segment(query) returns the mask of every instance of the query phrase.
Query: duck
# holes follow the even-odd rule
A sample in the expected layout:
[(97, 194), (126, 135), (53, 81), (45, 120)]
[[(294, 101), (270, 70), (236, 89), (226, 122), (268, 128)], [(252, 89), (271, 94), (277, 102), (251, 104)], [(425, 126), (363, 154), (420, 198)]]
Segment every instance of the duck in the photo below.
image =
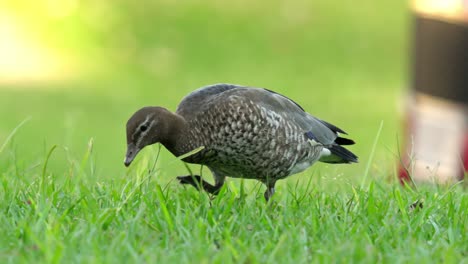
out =
[(317, 162), (336, 164), (358, 163), (358, 157), (343, 146), (356, 144), (353, 140), (342, 136), (347, 135), (345, 131), (330, 123), (313, 116), (305, 111), (298, 103), (283, 95), (268, 89), (222, 83), (201, 87), (184, 97), (174, 113), (161, 106), (146, 106), (136, 111), (129, 119), (126, 126), (127, 149), (124, 161), (125, 167), (129, 167), (139, 152), (147, 146), (160, 143), (176, 157), (189, 153), (181, 159), (185, 162), (209, 167), (214, 179), (214, 184), (207, 183), (200, 175), (190, 175), (176, 177), (181, 184), (189, 185), (212, 194), (217, 195), (225, 182), (226, 177), (252, 179), (262, 182), (267, 187), (263, 197), (268, 202), (275, 192), (275, 185), (277, 181), (305, 170)]

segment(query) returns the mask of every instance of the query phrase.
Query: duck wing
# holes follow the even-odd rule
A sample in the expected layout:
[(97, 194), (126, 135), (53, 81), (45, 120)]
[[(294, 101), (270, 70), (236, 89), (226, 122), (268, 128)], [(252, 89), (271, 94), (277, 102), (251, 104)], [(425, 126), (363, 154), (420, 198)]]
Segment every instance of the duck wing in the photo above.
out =
[(337, 143), (354, 144), (352, 140), (340, 137), (339, 134), (347, 134), (343, 130), (306, 112), (300, 105), (291, 99), (285, 96), (267, 89), (260, 88), (243, 88), (245, 89), (235, 91), (237, 95), (241, 95), (247, 99), (253, 101), (255, 104), (264, 108), (268, 111), (271, 111), (294, 123), (302, 129), (304, 133), (309, 139), (313, 139), (322, 144), (327, 145)]
[(228, 100), (233, 99), (237, 101), (247, 100), (267, 110), (276, 113), (286, 120), (290, 120), (302, 129), (306, 136), (324, 145), (336, 144), (343, 145), (350, 145), (355, 143), (350, 139), (339, 137), (339, 134), (348, 134), (336, 126), (311, 115), (304, 110), (298, 103), (283, 95), (267, 89), (261, 88), (254, 88), (232, 84), (214, 84), (197, 89), (182, 99), (176, 111), (176, 113), (187, 119), (194, 117), (210, 105), (214, 103), (224, 103)]
[(215, 84), (202, 87), (192, 92), (183, 98), (177, 108), (176, 113), (182, 116), (187, 119), (195, 116), (207, 106), (211, 102), (212, 102), (223, 93), (227, 91), (242, 87), (244, 86), (232, 84), (223, 84)]
[(258, 105), (268, 110), (280, 115), (287, 120), (289, 120), (294, 123), (302, 129), (305, 136), (310, 140), (315, 141), (323, 145), (329, 152), (328, 154), (324, 154), (320, 159), (320, 161), (328, 163), (351, 163), (358, 162), (358, 158), (355, 154), (340, 145), (351, 145), (355, 143), (353, 140), (346, 138), (340, 137), (340, 134), (347, 134), (343, 130), (334, 125), (315, 117), (304, 111), (302, 107), (288, 97), (266, 89), (248, 89), (244, 90), (245, 98), (248, 98)]

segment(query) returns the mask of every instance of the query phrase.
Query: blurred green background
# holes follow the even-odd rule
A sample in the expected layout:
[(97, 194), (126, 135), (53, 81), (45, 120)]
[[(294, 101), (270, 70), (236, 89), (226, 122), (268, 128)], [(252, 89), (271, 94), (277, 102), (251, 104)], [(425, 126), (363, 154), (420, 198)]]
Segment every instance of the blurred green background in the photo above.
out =
[[(15, 162), (16, 175), (20, 177), (42, 164), (50, 147), (56, 144), (60, 146), (50, 161), (51, 171), (57, 175), (68, 175), (70, 164), (81, 159), (85, 153), (90, 139), (94, 139), (93, 158), (93, 174), (98, 180), (126, 176), (129, 172), (123, 165), (125, 146), (125, 123), (132, 113), (142, 106), (159, 105), (174, 110), (183, 96), (201, 86), (223, 82), (265, 87), (284, 94), (301, 104), (307, 111), (344, 129), (358, 144), (349, 148), (361, 158), (359, 165), (345, 166), (318, 165), (314, 168), (326, 177), (339, 177), (358, 180), (363, 176), (380, 123), (384, 124), (371, 165), (371, 176), (379, 178), (394, 176), (403, 95), (405, 90), (410, 21), (407, 1), (394, 0), (376, 1), (265, 1), (204, 1), (144, 0), (140, 1), (118, 0), (109, 1), (71, 0), (18, 0), (0, 2), (0, 146), (19, 122), (31, 117), (0, 155), (0, 167)], [(164, 150), (160, 157), (161, 181), (167, 181), (178, 175), (186, 174), (186, 169)], [(141, 153), (135, 164), (152, 160), (158, 147), (152, 147)], [(303, 174), (312, 174), (310, 169)]]

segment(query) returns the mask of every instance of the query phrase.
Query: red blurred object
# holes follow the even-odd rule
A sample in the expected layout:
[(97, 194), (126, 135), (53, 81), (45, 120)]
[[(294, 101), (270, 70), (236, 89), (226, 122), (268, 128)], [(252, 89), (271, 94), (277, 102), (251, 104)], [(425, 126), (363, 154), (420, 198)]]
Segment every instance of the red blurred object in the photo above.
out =
[(398, 171), (399, 181), (403, 183), (408, 181), (442, 183), (455, 182), (463, 179), (468, 167), (468, 129), (466, 109), (463, 105), (455, 103), (445, 99), (426, 95), (420, 93), (416, 93), (408, 97), (408, 101), (406, 109), (406, 117), (403, 125), (405, 136), (403, 144), (403, 149), (400, 153), (400, 163)]

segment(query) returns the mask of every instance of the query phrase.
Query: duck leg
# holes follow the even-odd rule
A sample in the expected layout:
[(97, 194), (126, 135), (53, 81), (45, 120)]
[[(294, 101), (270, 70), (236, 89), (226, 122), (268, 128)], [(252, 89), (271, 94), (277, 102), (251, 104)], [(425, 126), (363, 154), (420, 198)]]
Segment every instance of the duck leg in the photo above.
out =
[(269, 181), (265, 183), (267, 187), (267, 188), (264, 194), (264, 197), (266, 201), (267, 203), (271, 197), (272, 197), (275, 192), (275, 185), (276, 181)]
[(225, 175), (218, 173), (212, 169), (210, 168), (214, 177), (215, 183), (215, 185), (212, 185), (201, 178), (201, 176), (197, 175), (180, 176), (178, 177), (177, 178), (181, 184), (188, 184), (193, 186), (198, 190), (203, 190), (211, 194), (217, 195), (219, 192), (224, 183), (225, 179)]
[(203, 190), (211, 194), (217, 195), (223, 184), (220, 184), (212, 185), (204, 180), (198, 175), (190, 175), (186, 176), (178, 176), (177, 178), (181, 184), (186, 184), (191, 185), (197, 189), (198, 190)]

